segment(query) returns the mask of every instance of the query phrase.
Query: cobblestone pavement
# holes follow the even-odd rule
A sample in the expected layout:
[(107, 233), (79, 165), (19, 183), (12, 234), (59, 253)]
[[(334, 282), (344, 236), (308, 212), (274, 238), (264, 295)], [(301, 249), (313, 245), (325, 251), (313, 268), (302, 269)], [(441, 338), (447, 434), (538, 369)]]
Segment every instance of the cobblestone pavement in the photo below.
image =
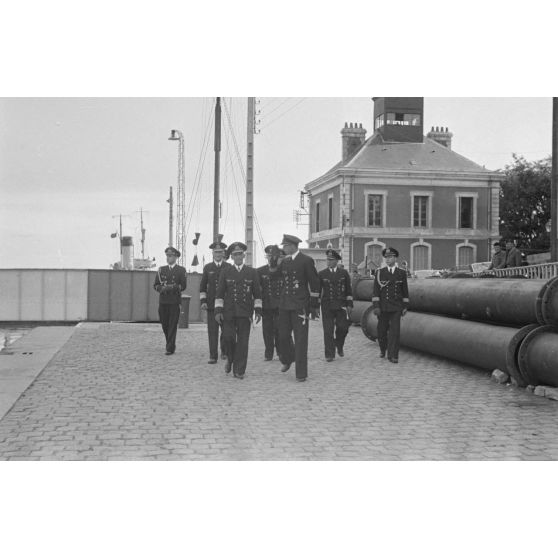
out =
[(426, 460), (545, 460), (558, 458), (558, 402), (540, 398), (521, 389), (494, 383), (487, 372), (413, 351), (402, 350), (398, 366), (379, 359), (377, 345), (365, 338), (360, 329), (353, 326), (347, 339), (345, 357), (328, 364), (324, 359), (321, 324), (312, 322), (310, 336), (309, 382), (296, 383), (293, 369), (281, 374), (279, 361), (263, 362), (263, 344), (260, 327), (252, 331), (247, 375), (243, 381), (224, 375), (223, 364), (207, 365), (207, 339), (204, 327), (194, 324), (189, 330), (179, 330), (176, 355), (165, 357), (162, 332), (156, 324), (83, 324), (0, 422), (0, 460), (147, 460)]

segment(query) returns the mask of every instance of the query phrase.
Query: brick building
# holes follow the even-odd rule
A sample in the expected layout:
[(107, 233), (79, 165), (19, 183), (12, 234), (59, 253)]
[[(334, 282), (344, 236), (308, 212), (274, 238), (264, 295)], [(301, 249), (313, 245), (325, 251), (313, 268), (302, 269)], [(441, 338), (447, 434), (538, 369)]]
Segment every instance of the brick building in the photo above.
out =
[(449, 268), (489, 260), (491, 242), (498, 239), (499, 191), (502, 174), (490, 171), (453, 151), (451, 147), (452, 133), (446, 128), (433, 128), (425, 137), (423, 133), (424, 105), (422, 97), (374, 97), (374, 133), (367, 139), (362, 124), (348, 124), (341, 130), (342, 160), (327, 172), (304, 187), (309, 199), (310, 228), (308, 242), (310, 247), (324, 249), (329, 245), (341, 251), (345, 265), (358, 264), (374, 267), (381, 263), (381, 251), (386, 245), (399, 249), (401, 260), (406, 260), (412, 270)]

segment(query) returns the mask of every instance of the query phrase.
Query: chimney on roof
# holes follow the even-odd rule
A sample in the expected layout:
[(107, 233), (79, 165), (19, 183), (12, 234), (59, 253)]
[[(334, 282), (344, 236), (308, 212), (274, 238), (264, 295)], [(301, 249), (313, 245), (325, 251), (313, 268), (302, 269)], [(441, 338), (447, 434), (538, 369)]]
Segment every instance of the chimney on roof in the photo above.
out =
[(452, 141), (453, 133), (449, 132), (447, 127), (437, 127), (432, 126), (431, 132), (428, 132), (427, 137), (446, 147), (451, 150)]
[(353, 156), (365, 141), (366, 131), (362, 126), (362, 123), (359, 124), (350, 122), (349, 125), (345, 121), (345, 127), (341, 130), (342, 140), (342, 160), (344, 161)]

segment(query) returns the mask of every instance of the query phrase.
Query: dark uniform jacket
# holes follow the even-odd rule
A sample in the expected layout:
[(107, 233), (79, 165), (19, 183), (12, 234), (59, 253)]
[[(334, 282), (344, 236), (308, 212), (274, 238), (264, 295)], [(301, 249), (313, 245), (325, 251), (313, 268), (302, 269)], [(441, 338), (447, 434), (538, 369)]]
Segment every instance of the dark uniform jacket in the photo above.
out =
[(285, 310), (298, 310), (319, 307), (319, 302), (320, 280), (312, 258), (300, 252), (299, 251), (295, 258), (286, 257), (280, 264), (280, 269), (283, 279), (279, 308)]
[(492, 255), (491, 263), (488, 268), (489, 269), (500, 269), (505, 268), (506, 260), (506, 252), (505, 250), (501, 250), (501, 251)]
[[(186, 272), (185, 268), (177, 264), (175, 264), (172, 269), (169, 265), (160, 267), (157, 273), (154, 284), (154, 289), (160, 293), (159, 300), (159, 304), (181, 304), (181, 293), (185, 290), (187, 285)], [(171, 289), (163, 289), (164, 286), (171, 287)]]
[(393, 312), (402, 310), (408, 308), (409, 304), (409, 296), (407, 279), (407, 275), (405, 271), (397, 267), (391, 274), (387, 266), (377, 271), (374, 279), (372, 303), (373, 308), (379, 308), (384, 312)]
[(255, 308), (261, 309), (262, 305), (261, 296), (261, 289), (257, 272), (254, 268), (244, 265), (240, 271), (233, 265), (228, 265), (222, 271), (219, 278), (215, 302), (215, 311), (223, 310), (223, 314), (225, 319), (237, 317), (244, 317), (251, 318)]
[(282, 275), (279, 270), (271, 271), (269, 265), (265, 265), (258, 268), (257, 271), (262, 291), (262, 303), (263, 309), (278, 309), (281, 294), (282, 284)]
[(331, 309), (340, 309), (348, 306), (353, 307), (353, 301), (350, 276), (347, 270), (336, 267), (333, 272), (329, 267), (319, 272), (321, 288), (321, 304)]
[(505, 266), (506, 268), (515, 267), (520, 267), (522, 264), (522, 259), (521, 252), (517, 248), (513, 247), (508, 251), (506, 253)]
[(208, 310), (212, 311), (215, 307), (215, 303), (216, 293), (220, 275), (223, 270), (230, 265), (223, 260), (219, 266), (214, 262), (210, 262), (204, 266), (200, 287), (200, 303), (207, 303)]

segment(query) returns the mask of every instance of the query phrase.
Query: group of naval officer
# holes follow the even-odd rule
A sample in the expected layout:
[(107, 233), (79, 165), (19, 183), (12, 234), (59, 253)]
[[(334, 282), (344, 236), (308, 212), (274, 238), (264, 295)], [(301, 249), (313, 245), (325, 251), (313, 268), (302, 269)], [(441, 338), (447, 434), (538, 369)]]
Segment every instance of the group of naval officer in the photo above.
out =
[[(308, 342), (309, 320), (322, 317), (325, 357), (327, 362), (332, 362), (337, 354), (344, 357), (344, 345), (350, 324), (353, 301), (350, 275), (340, 264), (341, 256), (333, 248), (326, 251), (327, 267), (318, 273), (313, 260), (299, 250), (300, 239), (292, 235), (284, 234), (281, 246), (271, 245), (265, 248), (267, 264), (256, 269), (244, 263), (247, 246), (241, 242), (235, 242), (228, 246), (219, 239), (208, 247), (212, 250), (213, 261), (204, 266), (200, 288), (201, 309), (207, 312), (207, 327), (209, 346), (209, 364), (217, 364), (220, 346), (221, 359), (225, 360), (225, 372), (239, 379), (244, 378), (247, 364), (250, 332), (253, 318), (257, 324), (261, 321), (265, 349), (264, 361), (272, 361), (275, 352), (281, 363), (281, 372), (287, 372), (294, 362), (296, 381), (303, 382), (308, 378)], [(374, 314), (378, 315), (378, 337), (381, 359), (387, 355), (392, 363), (398, 363), (400, 320), (405, 315), (409, 302), (406, 272), (397, 267), (398, 251), (388, 247), (382, 252), (387, 265), (378, 271), (374, 280), (372, 304)], [(166, 341), (166, 355), (175, 353), (176, 333), (180, 311), (181, 293), (186, 287), (186, 270), (175, 262), (181, 253), (172, 246), (165, 250), (168, 265), (160, 268), (153, 287), (160, 293), (159, 315)]]

